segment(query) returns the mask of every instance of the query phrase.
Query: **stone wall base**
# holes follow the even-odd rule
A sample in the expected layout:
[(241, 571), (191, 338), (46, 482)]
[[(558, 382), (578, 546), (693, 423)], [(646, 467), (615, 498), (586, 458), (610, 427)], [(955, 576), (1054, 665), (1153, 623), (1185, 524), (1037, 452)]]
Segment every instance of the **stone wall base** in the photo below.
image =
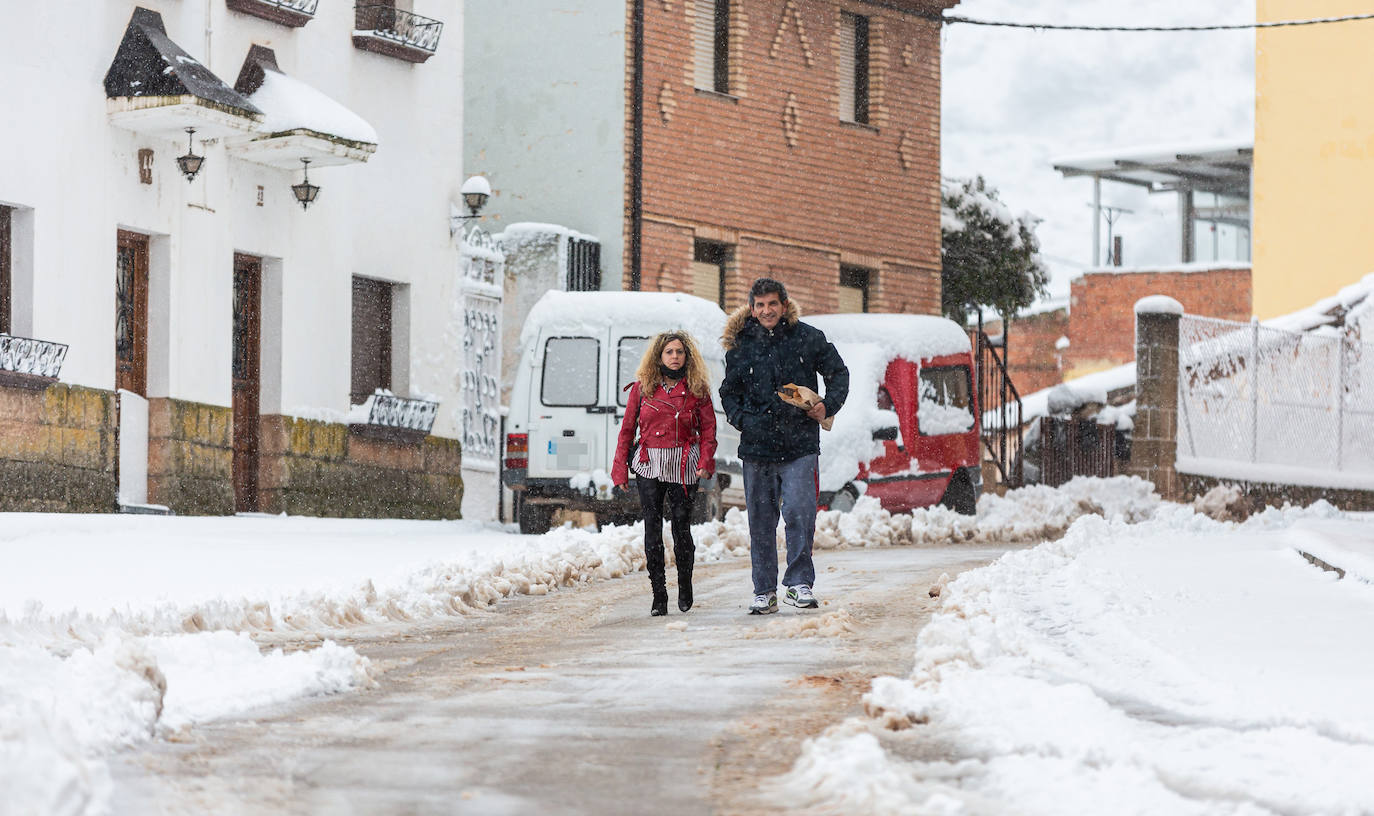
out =
[(1248, 482), (1179, 472), (1176, 477), (1187, 500), (1204, 495), (1217, 485), (1233, 485), (1240, 489), (1243, 501), (1249, 513), (1258, 512), (1268, 506), (1280, 507), (1286, 504), (1305, 506), (1320, 500), (1325, 500), (1340, 509), (1348, 511), (1374, 511), (1374, 491)]
[(150, 503), (164, 505), (179, 515), (232, 515), (235, 506), (232, 476), (232, 408), (168, 398), (151, 398), (149, 402), (148, 498)]
[(0, 512), (114, 512), (117, 508), (115, 395), (111, 392), (56, 382), (39, 391), (0, 385)]
[(281, 416), (263, 416), (261, 426), (261, 457), (259, 483), (259, 502), (261, 511), (297, 515), (369, 518), (460, 519), (463, 488), (461, 473), (461, 444), (456, 440), (428, 436), (418, 441), (382, 439), (352, 431), (346, 425)]

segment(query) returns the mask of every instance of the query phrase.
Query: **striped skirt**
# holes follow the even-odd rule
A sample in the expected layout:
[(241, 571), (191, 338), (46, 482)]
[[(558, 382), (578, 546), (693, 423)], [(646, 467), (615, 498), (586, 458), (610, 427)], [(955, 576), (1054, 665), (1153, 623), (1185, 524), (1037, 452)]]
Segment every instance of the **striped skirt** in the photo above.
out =
[(686, 451), (687, 461), (685, 469), (682, 461), (685, 449), (679, 447), (669, 448), (647, 448), (647, 461), (641, 461), (641, 446), (637, 447), (632, 457), (632, 469), (637, 476), (677, 484), (694, 484), (697, 480), (696, 472), (700, 453), (698, 445), (693, 445)]

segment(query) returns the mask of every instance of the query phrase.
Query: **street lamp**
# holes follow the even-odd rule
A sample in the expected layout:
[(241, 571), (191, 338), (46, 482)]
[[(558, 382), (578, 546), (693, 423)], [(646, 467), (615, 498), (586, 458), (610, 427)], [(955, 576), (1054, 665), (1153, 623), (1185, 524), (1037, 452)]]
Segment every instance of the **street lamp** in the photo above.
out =
[(308, 177), (308, 166), (310, 159), (303, 157), (301, 160), (303, 165), (304, 177), (302, 182), (291, 186), (296, 199), (302, 205), (303, 209), (307, 209), (310, 204), (314, 202), (320, 189), (317, 185), (310, 184)]
[(474, 219), (479, 217), (478, 213), (485, 205), (491, 195), (491, 187), (487, 179), (482, 176), (472, 176), (466, 180), (460, 189), (460, 194), (470, 213), (465, 216), (455, 207), (451, 207), (450, 229), (451, 235), (456, 234), (459, 230), (463, 221)]
[(179, 168), (186, 178), (189, 184), (202, 168), (205, 157), (194, 153), (192, 139), (196, 128), (188, 127), (184, 129), (188, 134), (188, 153), (177, 158), (176, 161)]

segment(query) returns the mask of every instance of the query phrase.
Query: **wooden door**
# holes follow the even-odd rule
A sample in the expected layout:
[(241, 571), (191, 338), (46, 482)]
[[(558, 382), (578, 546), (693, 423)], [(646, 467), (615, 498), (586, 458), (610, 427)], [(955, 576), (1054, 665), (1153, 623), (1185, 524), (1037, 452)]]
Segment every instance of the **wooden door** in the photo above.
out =
[(11, 224), (12, 216), (12, 208), (0, 205), (0, 333), (12, 333), (12, 230)]
[(116, 356), (116, 387), (146, 397), (147, 359), (148, 277), (149, 244), (147, 236), (119, 230), (117, 238), (116, 299), (115, 348)]
[(258, 489), (260, 390), (261, 308), (261, 259), (235, 253), (234, 268), (232, 378), (233, 454), (232, 462), (236, 512), (256, 512), (259, 508)]
[(351, 400), (353, 404), (361, 404), (379, 388), (391, 389), (391, 374), (392, 312), (391, 305), (392, 287), (389, 283), (354, 277), (352, 293), (352, 333)]

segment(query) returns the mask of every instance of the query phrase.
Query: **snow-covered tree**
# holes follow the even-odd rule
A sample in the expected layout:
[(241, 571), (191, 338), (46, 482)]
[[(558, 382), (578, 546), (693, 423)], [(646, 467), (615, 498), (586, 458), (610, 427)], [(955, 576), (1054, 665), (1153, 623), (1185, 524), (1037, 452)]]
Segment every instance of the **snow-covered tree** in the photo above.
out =
[(942, 311), (948, 317), (962, 322), (973, 308), (990, 307), (1005, 318), (1031, 304), (1046, 291), (1048, 271), (1039, 258), (1039, 246), (1034, 231), (1039, 219), (1027, 212), (1017, 217), (998, 197), (997, 191), (980, 178), (945, 181), (942, 185)]

